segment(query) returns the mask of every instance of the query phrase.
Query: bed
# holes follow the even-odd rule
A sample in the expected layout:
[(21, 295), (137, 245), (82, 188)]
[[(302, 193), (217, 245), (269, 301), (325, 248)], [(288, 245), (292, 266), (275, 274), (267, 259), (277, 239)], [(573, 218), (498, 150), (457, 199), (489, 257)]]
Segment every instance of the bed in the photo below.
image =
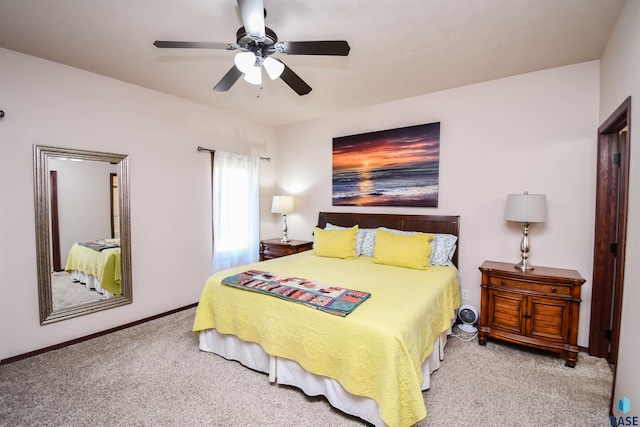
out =
[[(197, 310), (193, 330), (199, 333), (199, 347), (268, 374), (271, 382), (296, 386), (309, 395), (324, 395), (333, 406), (377, 426), (410, 426), (426, 417), (426, 411), (422, 391), (430, 387), (429, 377), (444, 358), (444, 347), (460, 303), (457, 268), (459, 216), (394, 215), (320, 212), (313, 250), (231, 269), (211, 275), (205, 284)], [(328, 284), (369, 293), (369, 297), (343, 318), (297, 303), (224, 285), (221, 280), (248, 270), (257, 270), (316, 280)], [(432, 265), (426, 270), (380, 263), (378, 247), (374, 258), (362, 243), (365, 234), (377, 236), (374, 245), (382, 244), (383, 238), (403, 239), (407, 232), (434, 233), (439, 236), (453, 236), (454, 248), (447, 250), (448, 265)], [(358, 257), (344, 259), (330, 256), (319, 256), (323, 249), (321, 243), (330, 229), (347, 234), (354, 225), (358, 226)], [(376, 231), (380, 226), (385, 228), (382, 234)]]
[(109, 298), (117, 295), (121, 295), (121, 251), (119, 239), (102, 239), (100, 240), (78, 242), (73, 245), (68, 255), (65, 271), (70, 274), (73, 280), (81, 282), (90, 289), (94, 289), (102, 294), (104, 298)]

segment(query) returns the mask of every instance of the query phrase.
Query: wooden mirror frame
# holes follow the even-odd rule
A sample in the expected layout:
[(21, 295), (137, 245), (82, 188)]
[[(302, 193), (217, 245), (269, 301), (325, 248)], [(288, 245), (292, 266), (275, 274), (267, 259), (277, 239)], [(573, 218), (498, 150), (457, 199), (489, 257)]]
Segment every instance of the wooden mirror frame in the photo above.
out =
[[(44, 325), (132, 303), (132, 288), (130, 224), (129, 183), (128, 155), (45, 146), (33, 145), (34, 173), (34, 194), (36, 238), (37, 270), (40, 324)], [(119, 191), (119, 204), (121, 251), (121, 283), (122, 291), (121, 295), (98, 301), (64, 308), (54, 311), (52, 293), (52, 286), (51, 237), (51, 212), (49, 176), (49, 158), (68, 158), (111, 163), (117, 164), (117, 168)]]

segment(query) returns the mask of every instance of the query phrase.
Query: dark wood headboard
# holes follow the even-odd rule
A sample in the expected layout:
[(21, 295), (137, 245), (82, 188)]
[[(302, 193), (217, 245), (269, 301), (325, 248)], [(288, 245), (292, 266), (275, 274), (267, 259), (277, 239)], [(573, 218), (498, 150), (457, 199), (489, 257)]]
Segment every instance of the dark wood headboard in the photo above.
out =
[[(459, 248), (459, 232), (460, 216), (418, 215), (384, 214), (348, 213), (324, 212), (320, 212), (318, 219), (318, 227), (323, 228), (329, 223), (339, 226), (347, 227), (351, 227), (357, 224), (361, 228), (371, 228), (384, 227), (407, 231), (413, 231), (444, 234), (451, 234), (458, 237), (458, 244), (457, 248)], [(452, 260), (457, 267), (458, 264), (458, 254), (459, 250), (457, 249)]]

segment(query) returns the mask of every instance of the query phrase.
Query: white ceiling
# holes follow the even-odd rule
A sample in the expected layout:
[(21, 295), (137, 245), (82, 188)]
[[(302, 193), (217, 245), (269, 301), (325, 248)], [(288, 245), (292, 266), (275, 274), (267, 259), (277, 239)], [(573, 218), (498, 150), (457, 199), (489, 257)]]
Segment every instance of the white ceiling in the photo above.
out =
[(266, 25), (275, 31), (281, 41), (324, 40), (347, 40), (352, 48), (348, 57), (276, 55), (313, 88), (310, 94), (300, 97), (281, 80), (266, 80), (261, 90), (241, 79), (225, 94), (211, 90), (233, 64), (234, 52), (222, 50), (158, 49), (152, 45), (154, 40), (235, 42), (235, 33), (242, 24), (235, 0), (0, 0), (0, 47), (58, 62), (151, 89), (237, 113), (257, 121), (277, 126), (347, 110), (513, 75), (597, 59), (601, 56), (625, 0), (264, 0), (267, 12)]

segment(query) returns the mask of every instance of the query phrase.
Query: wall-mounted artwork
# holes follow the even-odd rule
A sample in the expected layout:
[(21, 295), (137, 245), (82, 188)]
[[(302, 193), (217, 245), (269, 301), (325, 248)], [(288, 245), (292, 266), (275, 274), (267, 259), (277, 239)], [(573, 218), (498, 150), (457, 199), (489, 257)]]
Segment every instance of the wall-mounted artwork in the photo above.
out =
[(433, 123), (335, 138), (333, 140), (333, 151), (332, 198), (334, 206), (394, 206), (417, 207), (437, 207), (439, 191), (439, 167), (440, 123)]

